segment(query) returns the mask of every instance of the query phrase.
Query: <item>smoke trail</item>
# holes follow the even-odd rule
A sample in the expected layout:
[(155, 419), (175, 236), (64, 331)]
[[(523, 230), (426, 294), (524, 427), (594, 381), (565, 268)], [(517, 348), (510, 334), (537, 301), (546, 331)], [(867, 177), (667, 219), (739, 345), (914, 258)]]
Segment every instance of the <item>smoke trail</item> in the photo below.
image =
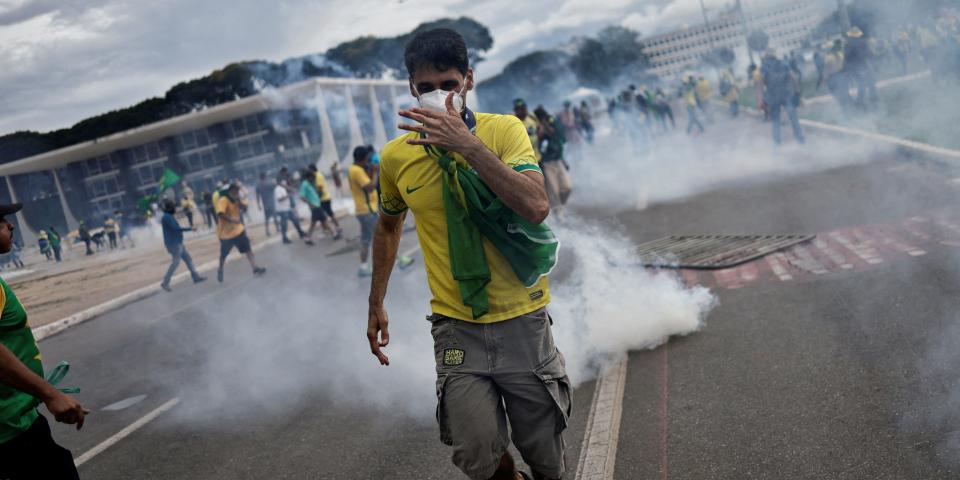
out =
[(554, 329), (557, 341), (567, 360), (568, 372), (576, 384), (590, 379), (602, 364), (618, 354), (633, 350), (652, 348), (666, 342), (669, 336), (689, 334), (701, 328), (707, 315), (718, 301), (706, 288), (699, 286), (686, 288), (674, 272), (644, 270), (634, 252), (634, 245), (610, 225), (593, 224), (580, 218), (568, 217), (556, 229), (563, 246), (561, 254), (572, 268), (572, 273), (554, 286), (552, 309), (556, 322)]

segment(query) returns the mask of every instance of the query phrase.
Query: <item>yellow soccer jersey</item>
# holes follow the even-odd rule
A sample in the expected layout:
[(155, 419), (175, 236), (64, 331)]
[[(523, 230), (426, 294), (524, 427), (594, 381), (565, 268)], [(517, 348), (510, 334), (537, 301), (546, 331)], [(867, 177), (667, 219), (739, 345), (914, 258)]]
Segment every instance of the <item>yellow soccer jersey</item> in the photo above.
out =
[(539, 138), (538, 134), (539, 122), (532, 114), (527, 114), (522, 121), (531, 145), (536, 161), (539, 162), (541, 158), (541, 154), (539, 150)]
[(315, 186), (317, 190), (321, 195), (321, 201), (331, 201), (331, 196), (329, 191), (327, 188), (325, 178), (323, 174), (318, 171), (315, 176)]
[(372, 191), (368, 192), (362, 188), (371, 183), (371, 179), (364, 168), (355, 164), (349, 167), (348, 173), (348, 177), (351, 190), (355, 203), (355, 215), (362, 215), (372, 213), (377, 213), (378, 203), (378, 195), (376, 189)]
[[(432, 293), (431, 307), (433, 312), (453, 318), (478, 323), (491, 323), (516, 317), (545, 307), (549, 302), (549, 283), (547, 277), (542, 277), (532, 288), (526, 288), (518, 279), (507, 261), (487, 239), (483, 238), (483, 246), (491, 273), (491, 281), (487, 286), (489, 312), (478, 319), (473, 320), (471, 309), (462, 302), (457, 281), (452, 276), (450, 264), (446, 217), (442, 201), (442, 172), (435, 159), (429, 156), (423, 147), (407, 144), (406, 140), (416, 135), (412, 133), (397, 138), (387, 144), (381, 153), (380, 187), (381, 211), (389, 215), (399, 215), (409, 208), (415, 216), (418, 238), (422, 249), (430, 289)], [(506, 164), (517, 171), (540, 171), (524, 124), (514, 116), (476, 113), (476, 135), (484, 145)]]

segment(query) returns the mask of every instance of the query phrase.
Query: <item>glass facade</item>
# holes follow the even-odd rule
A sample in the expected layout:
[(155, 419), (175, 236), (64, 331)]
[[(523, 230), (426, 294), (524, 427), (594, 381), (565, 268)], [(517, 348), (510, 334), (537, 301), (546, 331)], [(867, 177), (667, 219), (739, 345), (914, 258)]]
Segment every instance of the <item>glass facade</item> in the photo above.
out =
[[(295, 171), (318, 161), (324, 149), (319, 113), (312, 101), (295, 108), (265, 111), (186, 131), (138, 145), (71, 163), (58, 169), (69, 207), (76, 218), (98, 224), (104, 216), (117, 211), (132, 212), (143, 197), (157, 193), (158, 182), (167, 168), (171, 169), (198, 194), (213, 189), (219, 180), (236, 178), (248, 184), (254, 184), (262, 172), (273, 177), (283, 166)], [(324, 97), (338, 158), (346, 158), (352, 145), (353, 125), (357, 125), (363, 143), (374, 144), (375, 127), (369, 86), (354, 85), (348, 89), (338, 85), (318, 89)], [(38, 195), (45, 198), (56, 190), (50, 178), (43, 177), (48, 171), (12, 177), (20, 199), (28, 202)], [(385, 132), (389, 139), (397, 134), (393, 94), (406, 91), (396, 86), (375, 86), (375, 91)], [(62, 224), (62, 219), (37, 219), (37, 224)], [(347, 91), (351, 97), (356, 117), (349, 118)]]

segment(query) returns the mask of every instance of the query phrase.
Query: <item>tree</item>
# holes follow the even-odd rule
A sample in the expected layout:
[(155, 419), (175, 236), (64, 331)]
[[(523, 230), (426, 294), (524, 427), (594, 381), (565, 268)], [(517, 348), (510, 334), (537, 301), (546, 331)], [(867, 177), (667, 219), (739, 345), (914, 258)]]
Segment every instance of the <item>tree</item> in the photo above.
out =
[(728, 67), (735, 61), (736, 56), (733, 50), (728, 47), (721, 47), (711, 51), (704, 56), (704, 62), (709, 65), (716, 68), (723, 68)]
[(324, 53), (293, 58), (277, 63), (260, 60), (232, 63), (205, 76), (176, 84), (162, 97), (151, 98), (132, 106), (84, 119), (72, 127), (44, 133), (26, 131), (0, 136), (0, 164), (101, 137), (255, 94), (265, 87), (280, 87), (316, 76), (339, 77), (349, 76), (378, 77), (385, 75), (404, 76), (403, 53), (406, 43), (421, 31), (443, 27), (450, 28), (463, 35), (473, 64), (482, 61), (482, 54), (492, 47), (493, 39), (487, 27), (467, 17), (453, 19), (442, 19), (422, 24), (407, 34), (384, 38), (365, 36), (340, 44)]
[(770, 39), (769, 35), (765, 32), (761, 30), (754, 30), (747, 36), (747, 42), (750, 49), (757, 52), (763, 52), (768, 48)]
[(606, 28), (599, 33), (595, 39), (587, 38), (581, 41), (576, 53), (570, 61), (570, 68), (577, 76), (581, 83), (587, 86), (603, 88), (610, 86), (613, 81), (625, 74), (642, 74), (648, 65), (648, 59), (642, 51), (643, 46), (639, 39), (639, 33), (630, 29), (615, 26)]

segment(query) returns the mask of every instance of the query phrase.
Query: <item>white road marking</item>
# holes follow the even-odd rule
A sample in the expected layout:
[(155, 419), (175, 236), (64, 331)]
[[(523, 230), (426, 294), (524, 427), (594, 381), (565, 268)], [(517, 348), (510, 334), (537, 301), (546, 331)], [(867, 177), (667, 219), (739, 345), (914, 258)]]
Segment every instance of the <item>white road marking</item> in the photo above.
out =
[(612, 480), (613, 478), (622, 412), (622, 407), (627, 367), (627, 355), (623, 354), (597, 381), (593, 399), (588, 416), (587, 426), (581, 448), (575, 480)]
[(180, 397), (175, 397), (147, 414), (89, 450), (74, 460), (77, 467), (82, 465), (107, 449), (133, 433), (163, 413), (171, 409), (180, 402)]
[(148, 396), (145, 395), (140, 395), (124, 399), (106, 406), (100, 410), (107, 411), (117, 411), (122, 410), (141, 402)]

